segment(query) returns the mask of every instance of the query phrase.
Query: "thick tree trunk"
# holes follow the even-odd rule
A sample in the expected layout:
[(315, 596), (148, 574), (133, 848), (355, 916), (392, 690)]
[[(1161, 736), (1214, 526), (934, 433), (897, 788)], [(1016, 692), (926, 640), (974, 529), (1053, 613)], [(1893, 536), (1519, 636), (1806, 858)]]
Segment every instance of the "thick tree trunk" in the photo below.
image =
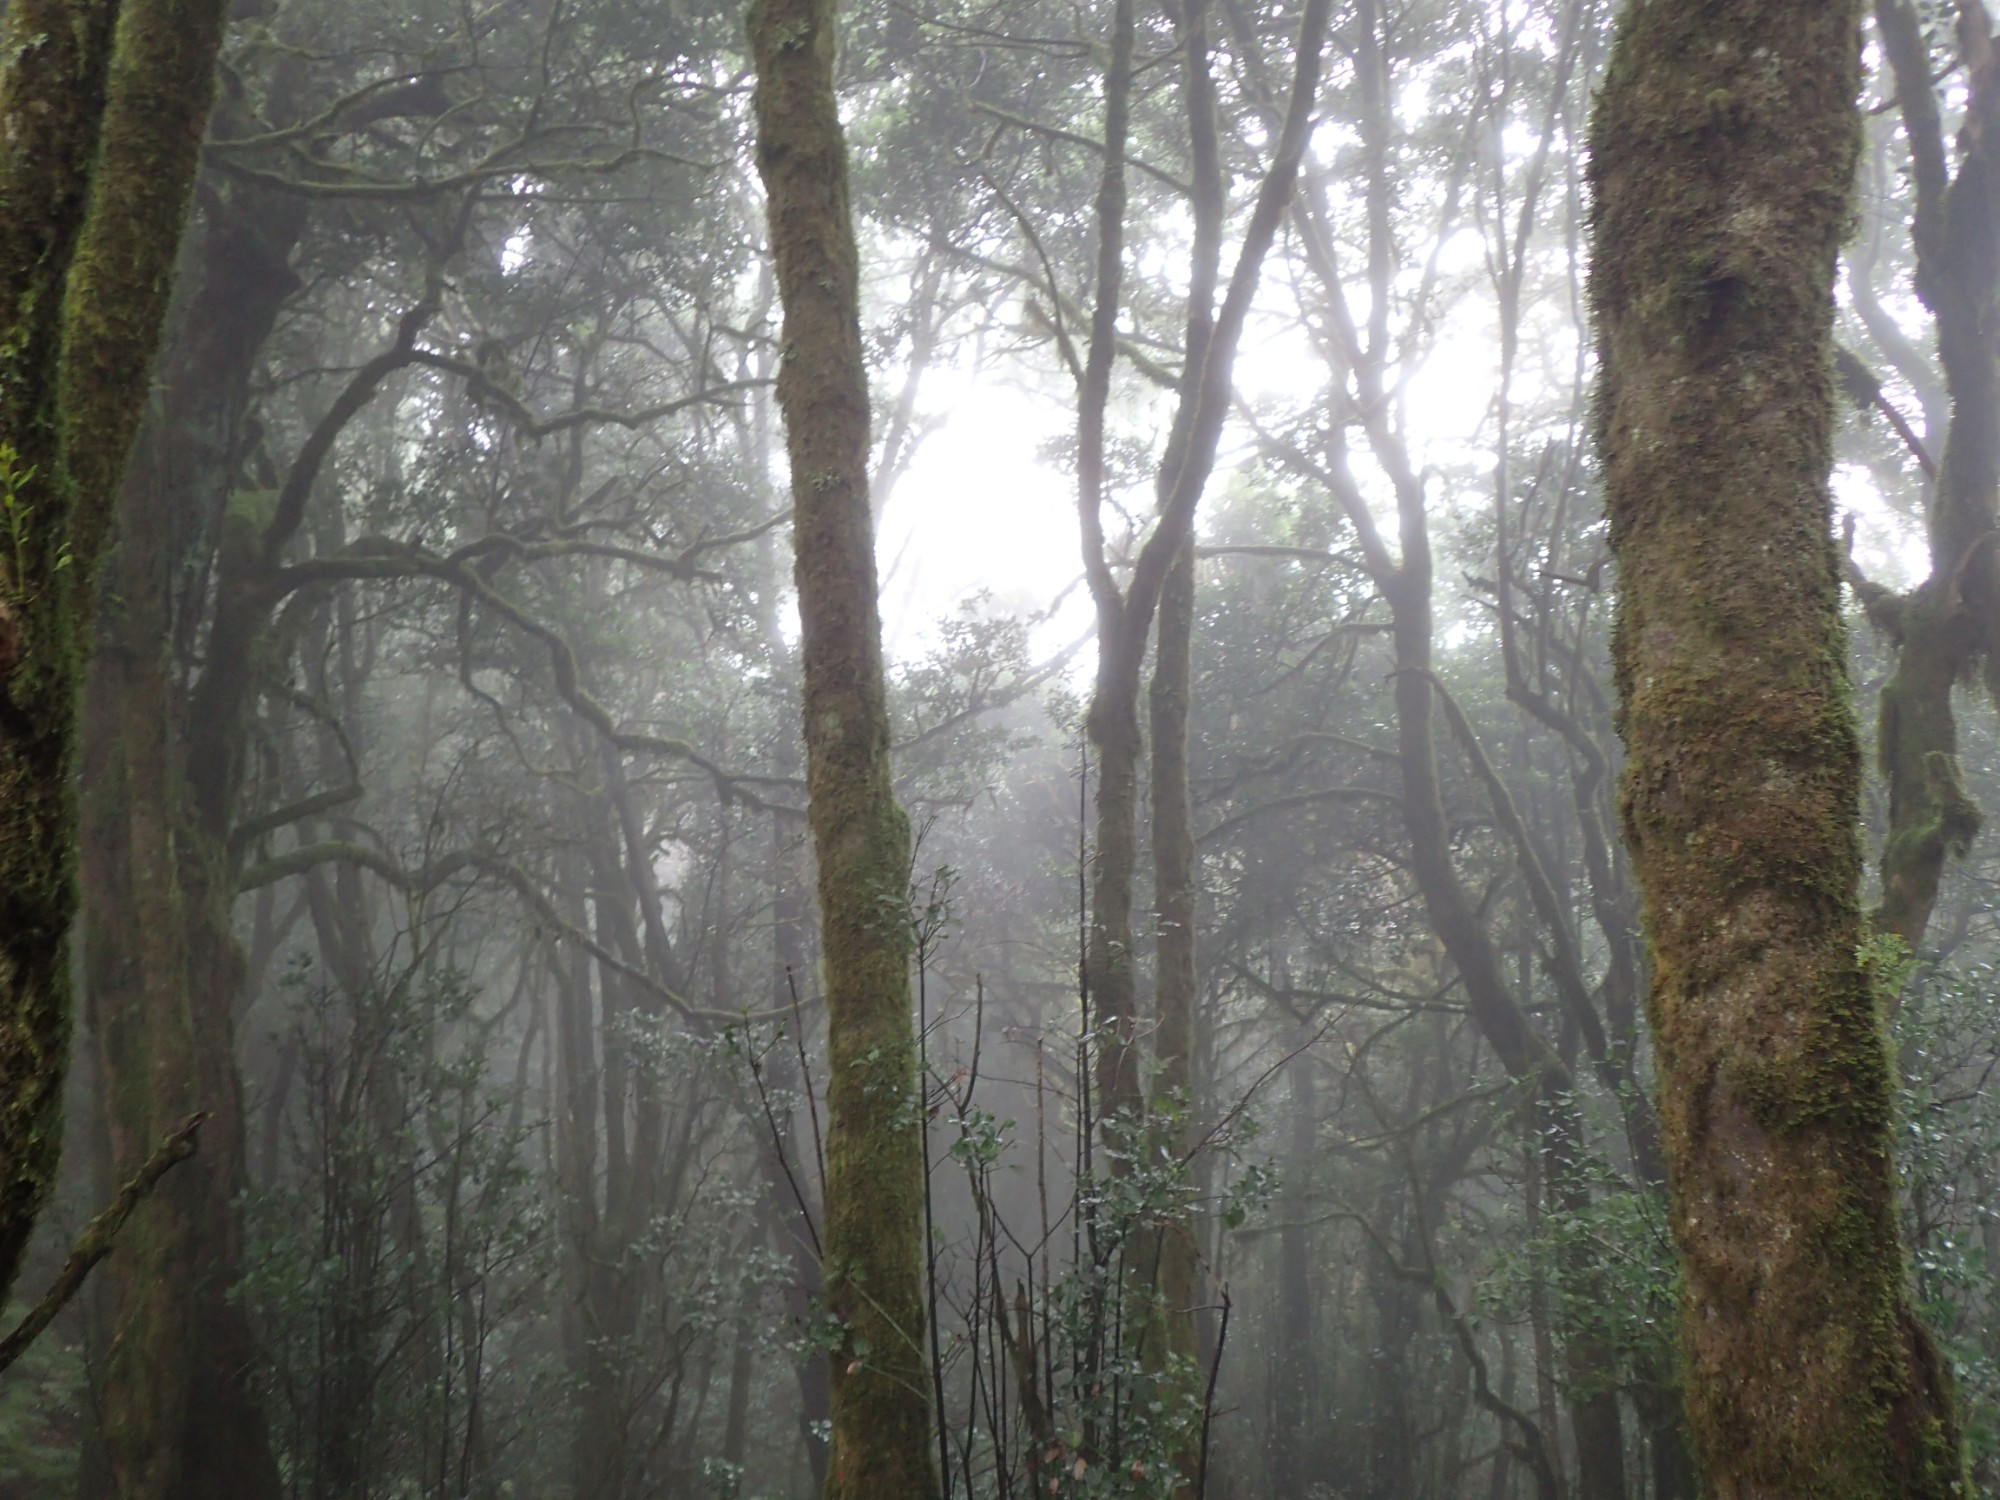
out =
[(9, 539), (0, 563), (0, 1296), (8, 1290), (52, 1178), (61, 1140), (60, 1104), (70, 1029), (68, 934), (76, 907), (76, 808), (71, 779), (91, 587), (145, 393), (210, 103), (224, 8), (220, 0), (128, 0), (121, 6), (17, 0), (4, 19), (6, 70), (0, 82), (0, 344), (0, 486), (5, 492)]
[(756, 68), (757, 158), (766, 189), (783, 319), (784, 358), (777, 381), (792, 475), (809, 814), (817, 860), (830, 1067), (823, 1246), (828, 1307), (845, 1329), (833, 1366), (830, 1500), (926, 1500), (937, 1494), (927, 1389), (921, 1268), (924, 1176), (908, 961), (909, 827), (893, 791), (868, 474), (870, 416), (859, 319), (858, 260), (848, 199), (845, 145), (834, 87), (834, 0), (755, 0), (748, 23)]
[[(197, 1068), (197, 1031), (205, 1029), (189, 1003), (195, 976), (219, 958), (203, 896), (184, 893), (176, 864), (166, 693), (144, 650), (126, 655), (113, 645), (94, 674), (88, 711), (91, 805), (86, 814), (87, 985), (112, 1161), (142, 1156), (162, 1125), (202, 1107), (240, 1123), (240, 1097), (204, 1087)], [(241, 1313), (227, 1298), (239, 1258), (233, 1243), (205, 1243), (200, 1228), (216, 1206), (225, 1212), (239, 1182), (241, 1158), (231, 1161), (225, 1122), (220, 1151), (208, 1148), (160, 1188), (125, 1227), (118, 1255), (100, 1271), (99, 1292), (111, 1320), (113, 1342), (98, 1374), (105, 1445), (119, 1496), (187, 1495), (197, 1449), (222, 1473), (236, 1473), (238, 1448), (260, 1450), (263, 1463), (247, 1471), (246, 1495), (277, 1494), (276, 1477), (244, 1379), (250, 1349)], [(224, 972), (201, 974), (234, 994), (225, 960)], [(227, 1407), (234, 1432), (218, 1432), (212, 1422)], [(143, 608), (132, 623), (142, 630), (150, 620)], [(118, 943), (99, 940), (116, 923)]]
[(230, 821), (194, 815), (183, 774), (186, 752), (181, 695), (173, 677), (172, 642), (185, 637), (176, 570), (212, 536), (229, 495), (252, 363), (282, 303), (296, 285), (287, 263), (304, 208), (254, 191), (212, 216), (191, 248), (194, 280), (163, 369), (165, 385), (124, 488), (88, 689), (85, 735), (84, 912), (85, 975), (110, 1150), (101, 1186), (108, 1192), (133, 1174), (163, 1130), (196, 1107), (212, 1112), (198, 1157), (182, 1170), (188, 1180), (141, 1207), (125, 1234), (131, 1247), (103, 1271), (102, 1305), (115, 1337), (111, 1356), (96, 1372), (95, 1402), (113, 1449), (138, 1463), (178, 1465), (182, 1474), (231, 1473), (242, 1495), (276, 1494), (277, 1477), (262, 1421), (249, 1394), (252, 1341), (241, 1311), (227, 1296), (242, 1267), (236, 1197), (248, 1178), (232, 1011), (242, 997), (242, 964), (230, 925), (236, 863), (229, 846)]
[(1950, 1376), (1910, 1306), (1897, 1233), (1890, 1142), (1891, 1084), (1879, 1002), (1860, 959), (1858, 761), (1830, 513), (1832, 282), (1860, 137), (1858, 4), (1800, 0), (1696, 6), (1643, 3), (1626, 9), (1592, 127), (1594, 298), (1600, 349), (1599, 434), (1620, 588), (1614, 655), (1628, 758), (1622, 812), (1644, 900), (1655, 967), (1651, 997), (1675, 1233), (1685, 1282), (1686, 1405), (1695, 1446), (1713, 1498), (1965, 1495)]
[[(169, 1124), (200, 1108), (211, 1115), (203, 1148), (138, 1210), (121, 1235), (119, 1252), (99, 1273), (113, 1341), (97, 1376), (97, 1404), (119, 1497), (192, 1497), (221, 1491), (255, 1500), (282, 1492), (261, 1415), (250, 1392), (255, 1345), (232, 1290), (241, 1268), (241, 1234), (234, 1201), (245, 1184), (242, 1097), (235, 1069), (230, 1009), (240, 990), (241, 964), (227, 920), (233, 885), (182, 821), (171, 738), (174, 694), (165, 658), (159, 595), (141, 586), (117, 594), (123, 613), (93, 668), (87, 720), (90, 805), (86, 815), (86, 976), (113, 1180), (125, 1176)], [(142, 527), (132, 527), (121, 548), (121, 562), (147, 549)], [(153, 553), (151, 572), (163, 579), (166, 553)]]

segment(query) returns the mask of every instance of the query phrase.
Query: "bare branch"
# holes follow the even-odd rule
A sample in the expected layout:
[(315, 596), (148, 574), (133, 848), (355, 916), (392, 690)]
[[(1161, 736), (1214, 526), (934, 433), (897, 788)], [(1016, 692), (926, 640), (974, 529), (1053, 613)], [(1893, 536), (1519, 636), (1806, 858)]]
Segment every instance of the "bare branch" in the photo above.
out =
[(21, 1357), (77, 1292), (92, 1269), (113, 1250), (117, 1236), (129, 1216), (171, 1168), (195, 1154), (199, 1128), (209, 1117), (205, 1112), (192, 1115), (162, 1140), (155, 1152), (112, 1201), (84, 1230), (48, 1291), (0, 1343), (0, 1371), (4, 1371)]

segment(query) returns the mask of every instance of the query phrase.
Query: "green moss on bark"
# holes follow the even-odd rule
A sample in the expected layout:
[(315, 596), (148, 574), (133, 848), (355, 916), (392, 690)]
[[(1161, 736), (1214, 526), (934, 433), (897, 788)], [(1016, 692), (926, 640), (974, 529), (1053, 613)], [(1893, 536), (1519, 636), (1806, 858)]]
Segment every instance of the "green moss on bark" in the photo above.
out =
[(1849, 694), (1827, 479), (1831, 458), (1831, 288), (1858, 143), (1859, 6), (1811, 0), (1634, 1), (1624, 17), (1593, 125), (1594, 247), (1592, 290), (1602, 365), (1598, 418), (1620, 591), (1614, 653), (1628, 763), (1621, 804), (1656, 966), (1649, 1006), (1658, 1050), (1674, 1229), (1684, 1269), (1686, 1393), (1691, 1428), (1713, 1497), (1957, 1497), (1965, 1492), (1948, 1375), (1909, 1305), (1896, 1226), (1890, 1140), (1890, 1073), (1878, 1002), (1860, 962), (1859, 752)]
[(828, 1500), (928, 1500), (935, 1495), (921, 1286), (924, 1168), (908, 963), (909, 826), (893, 792), (868, 481), (869, 408), (859, 322), (858, 262), (849, 209), (845, 148), (834, 88), (836, 10), (833, 0), (756, 0), (748, 19), (756, 70), (757, 159), (765, 186), (784, 322), (779, 388), (793, 483), (809, 813), (817, 859), (830, 1054), (824, 1247), (827, 1304), (843, 1327), (843, 1346), (834, 1350)]

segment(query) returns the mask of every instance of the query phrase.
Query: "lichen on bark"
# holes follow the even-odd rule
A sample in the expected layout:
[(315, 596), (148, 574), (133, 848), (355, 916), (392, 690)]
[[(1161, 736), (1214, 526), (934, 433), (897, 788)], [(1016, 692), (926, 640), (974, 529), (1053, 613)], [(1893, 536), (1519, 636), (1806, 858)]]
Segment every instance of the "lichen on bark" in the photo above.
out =
[(1859, 141), (1859, 5), (1815, 0), (1635, 1), (1625, 12), (1592, 124), (1593, 300), (1601, 368), (1596, 424), (1620, 584), (1613, 656), (1628, 760), (1620, 808), (1643, 894), (1654, 969), (1649, 1009), (1657, 1052), (1674, 1230), (1684, 1276), (1683, 1342), (1689, 1422), (1713, 1498), (1966, 1495), (1949, 1375), (1910, 1304), (1895, 1217), (1890, 1073), (1879, 1002), (1860, 959), (1859, 750), (1849, 689), (1830, 507), (1832, 285)]

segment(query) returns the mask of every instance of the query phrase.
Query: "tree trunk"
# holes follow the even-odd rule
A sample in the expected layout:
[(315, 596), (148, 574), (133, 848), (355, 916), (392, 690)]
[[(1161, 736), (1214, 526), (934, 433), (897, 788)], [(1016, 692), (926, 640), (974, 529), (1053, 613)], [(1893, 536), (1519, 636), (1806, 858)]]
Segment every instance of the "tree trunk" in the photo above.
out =
[(1890, 627), (1897, 667), (1879, 697), (1877, 755), (1890, 792), (1889, 820), (1880, 860), (1882, 895), (1874, 924), (1916, 950), (1926, 933), (1946, 861), (1966, 854), (1982, 820), (1960, 779), (1953, 689), (1983, 663), (1989, 692), (2000, 687), (2000, 578), (1991, 543), (2000, 488), (2000, 187), (2000, 66), (1986, 12), (1961, 7), (1958, 42), (1966, 74), (1967, 102), (1956, 174), (1946, 177), (1946, 151), (1929, 48), (1911, 0), (1878, 0), (1874, 8), (1909, 146), (1916, 203), (1911, 232), (1917, 293), (1936, 323), (1938, 350), (1951, 409), (1928, 511), (1931, 571), (1925, 582), (1900, 599), (1873, 588), (1863, 592), (1872, 617)]
[(868, 480), (869, 408), (859, 318), (858, 259), (848, 201), (845, 147), (834, 87), (834, 0), (755, 0), (748, 23), (756, 67), (757, 163), (767, 189), (771, 239), (784, 315), (778, 396), (785, 418), (793, 489), (809, 816), (817, 858), (830, 1069), (823, 1248), (828, 1306), (845, 1331), (833, 1364), (830, 1500), (928, 1500), (937, 1493), (923, 1351), (922, 1240), (924, 1178), (908, 963), (909, 828), (893, 788)]
[[(1421, 483), (1409, 475), (1399, 487), (1402, 531), (1402, 563), (1381, 586), (1391, 605), (1396, 672), (1394, 689), (1405, 828), (1410, 839), (1412, 872), (1439, 940), (1461, 976), (1472, 1019), (1510, 1077), (1535, 1089), (1535, 1143), (1552, 1197), (1567, 1211), (1583, 1211), (1589, 1204), (1587, 1155), (1571, 1070), (1546, 1041), (1507, 985), (1499, 954), (1454, 865), (1439, 778), (1433, 719), (1436, 688), (1432, 680), (1432, 559)], [(1571, 1391), (1569, 1403), (1578, 1459), (1578, 1500), (1623, 1500), (1626, 1490), (1615, 1356), (1591, 1337), (1565, 1338), (1563, 1356)]]
[[(95, 1392), (118, 1495), (194, 1498), (218, 1484), (248, 1500), (281, 1493), (264, 1426), (248, 1385), (255, 1347), (241, 1309), (230, 1297), (241, 1266), (241, 1234), (233, 1203), (244, 1185), (242, 1095), (236, 1075), (229, 1009), (239, 990), (240, 962), (228, 925), (228, 891), (214, 888), (215, 871), (188, 868), (204, 852), (181, 823), (171, 747), (172, 688), (149, 600), (121, 592), (124, 615), (93, 670), (88, 714), (91, 805), (86, 818), (87, 987), (114, 1181), (125, 1177), (171, 1124), (199, 1108), (211, 1114), (201, 1152), (162, 1184), (125, 1227), (117, 1256), (99, 1273), (113, 1338)], [(142, 547), (136, 527), (121, 552)]]
[[(1188, 739), (1193, 690), (1193, 647), (1196, 581), (1192, 522), (1172, 556), (1160, 590), (1154, 671), (1147, 696), (1152, 751), (1150, 796), (1156, 915), (1155, 1035), (1152, 1110), (1165, 1147), (1178, 1159), (1186, 1157), (1191, 1143), (1199, 977), (1196, 960), (1198, 877), (1188, 759)], [(1177, 18), (1184, 54), (1184, 108), (1188, 118), (1195, 232), (1191, 255), (1180, 414), (1160, 472), (1163, 509), (1170, 509), (1211, 346), (1227, 192), (1221, 166), (1206, 0), (1184, 0)], [(1203, 1304), (1197, 1221), (1191, 1207), (1162, 1224), (1155, 1289), (1162, 1322), (1161, 1352), (1203, 1362)], [(1198, 1448), (1175, 1459), (1183, 1474), (1205, 1489)]]
[(1275, 1292), (1277, 1319), (1270, 1376), (1272, 1382), (1268, 1472), (1273, 1495), (1303, 1495), (1312, 1469), (1308, 1459), (1309, 1414), (1314, 1408), (1316, 1374), (1310, 1216), (1314, 1207), (1309, 1186), (1317, 1157), (1319, 1116), (1314, 1062), (1306, 1048), (1310, 1035), (1298, 1037), (1298, 1052), (1285, 1066), (1291, 1086), (1291, 1141), (1286, 1166)]
[(1626, 9), (1592, 127), (1593, 281), (1601, 366), (1598, 417), (1620, 591), (1613, 652), (1628, 756), (1622, 815), (1644, 899), (1655, 970), (1651, 995), (1674, 1230), (1685, 1283), (1686, 1401), (1691, 1434), (1713, 1498), (1966, 1495), (1949, 1374), (1909, 1303), (1897, 1232), (1890, 1136), (1891, 1087), (1879, 1002), (1859, 955), (1859, 767), (1830, 513), (1832, 283), (1860, 138), (1858, 5), (1801, 0), (1698, 6), (1641, 4)]
[(211, 531), (228, 497), (251, 366), (280, 304), (295, 285), (286, 261), (303, 213), (258, 194), (248, 212), (221, 211), (200, 233), (194, 260), (197, 279), (181, 312), (160, 398), (124, 488), (88, 688), (84, 755), (88, 769), (83, 848), (86, 980), (109, 1148), (105, 1192), (136, 1172), (163, 1131), (195, 1108), (210, 1112), (200, 1153), (127, 1226), (127, 1249), (104, 1272), (103, 1304), (114, 1338), (94, 1391), (122, 1494), (148, 1493), (142, 1474), (172, 1475), (166, 1494), (228, 1474), (233, 1494), (276, 1495), (278, 1475), (248, 1384), (254, 1340), (230, 1292), (241, 1270), (241, 1228), (234, 1201), (248, 1179), (232, 1011), (243, 991), (241, 958), (230, 926), (235, 870), (227, 822), (194, 814), (184, 781), (184, 717), (170, 647), (186, 626), (176, 615), (177, 568)]
[(69, 930), (76, 908), (76, 804), (71, 779), (92, 584), (146, 390), (210, 103), (224, 10), (221, 0), (128, 0), (121, 6), (16, 0), (5, 17), (6, 74), (0, 80), (0, 200), (8, 205), (0, 235), (0, 488), (4, 488), (9, 536), (0, 565), (0, 1064), (0, 1297), (11, 1288), (28, 1237), (52, 1180), (61, 1140), (60, 1103), (70, 1030)]

